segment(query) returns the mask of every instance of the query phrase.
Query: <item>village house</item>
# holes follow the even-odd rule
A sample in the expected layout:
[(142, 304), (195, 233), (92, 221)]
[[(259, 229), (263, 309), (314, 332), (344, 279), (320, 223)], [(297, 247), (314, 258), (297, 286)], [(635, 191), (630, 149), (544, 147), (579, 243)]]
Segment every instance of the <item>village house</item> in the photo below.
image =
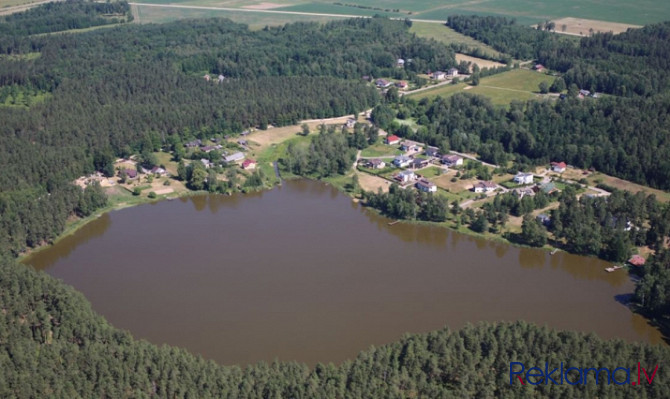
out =
[(241, 136), (246, 136), (250, 134), (251, 132), (250, 130), (246, 130), (240, 133)]
[(244, 154), (241, 152), (237, 152), (230, 155), (224, 156), (223, 159), (225, 163), (229, 164), (233, 163), (237, 163), (241, 161), (245, 158)]
[(204, 165), (204, 166), (207, 170), (208, 169), (213, 166), (211, 162), (207, 159), (204, 158), (199, 161)]
[(163, 168), (158, 166), (154, 166), (150, 171), (151, 174), (162, 176), (167, 174), (166, 170)]
[(519, 184), (532, 184), (533, 182), (533, 174), (531, 173), (526, 173), (520, 172), (516, 174), (513, 181)]
[(220, 74), (219, 76), (218, 74), (218, 83), (222, 83), (225, 79), (224, 75)]
[(646, 261), (642, 256), (635, 254), (637, 255), (634, 255), (627, 261), (630, 265), (638, 267), (641, 267), (645, 265)]
[(405, 63), (405, 60), (401, 58), (397, 59), (396, 63), (397, 67), (404, 67)]
[(579, 94), (580, 98), (582, 98), (590, 96), (591, 92), (588, 90), (581, 89), (583, 90), (579, 90)]
[(375, 85), (380, 88), (386, 88), (392, 85), (392, 82), (389, 81), (385, 79), (378, 79), (375, 81)]
[(386, 165), (386, 164), (383, 160), (379, 159), (373, 159), (367, 161), (367, 166), (373, 169), (383, 169)]
[(396, 167), (401, 168), (403, 168), (409, 166), (412, 161), (412, 159), (403, 155), (401, 155), (394, 158), (393, 163)]
[(416, 179), (416, 175), (410, 170), (404, 170), (395, 175), (395, 179), (403, 184)]
[(526, 196), (532, 197), (536, 194), (532, 187), (525, 187), (521, 188), (513, 189), (513, 193), (519, 197), (520, 199)]
[(354, 128), (356, 123), (356, 119), (352, 118), (349, 118), (346, 122), (345, 124), (346, 128), (350, 128), (348, 129)]
[(434, 157), (438, 156), (439, 150), (439, 148), (431, 146), (427, 146), (425, 151), (425, 155), (432, 157)]
[(458, 77), (459, 75), (458, 69), (454, 68), (450, 68), (447, 73), (447, 77), (448, 76), (452, 78)]
[(565, 172), (567, 166), (565, 162), (551, 162), (550, 167), (551, 165), (551, 170), (558, 173), (562, 173)]
[(544, 70), (546, 68), (543, 65), (538, 63), (539, 64), (535, 64), (533, 68), (536, 71), (540, 72)]
[(197, 139), (186, 143), (185, 146), (185, 147), (189, 148), (193, 148), (198, 147), (202, 145), (202, 141), (199, 139)]
[(245, 159), (242, 164), (241, 167), (242, 169), (249, 170), (254, 170), (256, 167), (257, 163), (255, 160), (251, 159)]
[(209, 74), (205, 74), (204, 77), (205, 81), (209, 82), (211, 79), (210, 75)]
[(129, 179), (133, 179), (137, 178), (138, 174), (137, 170), (135, 169), (125, 169), (121, 171), (123, 172), (121, 173), (125, 173), (126, 177)]
[(408, 87), (408, 83), (405, 81), (400, 81), (395, 83), (395, 86), (400, 89), (407, 89)]
[(238, 140), (237, 143), (242, 146), (245, 146), (245, 148), (248, 144), (249, 143), (245, 140)]
[(446, 73), (442, 71), (436, 71), (431, 74), (432, 79), (437, 80), (444, 80), (446, 77)]
[(446, 165), (451, 167), (456, 166), (463, 165), (463, 158), (457, 155), (453, 155), (449, 154), (447, 155), (443, 155), (441, 159), (441, 162)]
[(391, 136), (387, 136), (385, 140), (385, 144), (390, 145), (394, 145), (400, 142), (400, 138), (398, 136), (394, 135), (389, 135)]
[(414, 151), (418, 152), (422, 150), (422, 148), (421, 144), (414, 141), (408, 140), (404, 140), (400, 145), (400, 149), (405, 152)]
[(420, 179), (415, 185), (418, 190), (424, 192), (429, 193), (433, 193), (437, 191), (437, 188), (435, 184), (431, 182), (426, 179)]
[(423, 168), (429, 165), (429, 161), (428, 159), (416, 158), (412, 160), (411, 166), (412, 168), (417, 169)]
[(472, 190), (476, 193), (481, 193), (494, 191), (497, 187), (497, 184), (491, 181), (480, 181), (474, 185)]
[(200, 148), (201, 151), (207, 153), (212, 152), (210, 151), (216, 150), (222, 148), (222, 146), (218, 145), (214, 146), (204, 146)]
[(547, 226), (551, 224), (551, 218), (546, 214), (542, 213), (538, 215), (537, 214), (536, 220), (545, 226)]
[(541, 191), (546, 194), (550, 195), (557, 192), (561, 192), (560, 191), (553, 182), (548, 182), (548, 183), (538, 186), (537, 185), (534, 189), (536, 192)]

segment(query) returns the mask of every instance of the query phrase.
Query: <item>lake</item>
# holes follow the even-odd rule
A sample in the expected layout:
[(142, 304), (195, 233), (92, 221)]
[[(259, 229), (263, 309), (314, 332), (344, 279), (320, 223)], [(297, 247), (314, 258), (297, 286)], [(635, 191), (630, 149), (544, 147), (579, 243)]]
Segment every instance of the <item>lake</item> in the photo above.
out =
[(315, 181), (286, 181), (282, 187), (254, 194), (227, 196), (207, 195), (164, 201), (107, 213), (51, 247), (24, 260), (75, 287), (89, 299), (94, 309), (116, 326), (153, 343), (179, 346), (223, 364), (247, 364), (259, 361), (341, 362), (374, 345), (378, 346), (399, 339), (405, 332), (420, 333), (448, 326), (456, 330), (468, 322), (524, 320), (555, 328), (597, 333), (600, 337), (657, 343), (663, 341), (659, 332), (621, 303), (635, 288), (625, 271), (605, 273), (606, 263), (598, 259), (517, 247), (467, 236), (436, 226), (402, 223), (389, 226), (389, 220), (373, 213), (331, 187)]

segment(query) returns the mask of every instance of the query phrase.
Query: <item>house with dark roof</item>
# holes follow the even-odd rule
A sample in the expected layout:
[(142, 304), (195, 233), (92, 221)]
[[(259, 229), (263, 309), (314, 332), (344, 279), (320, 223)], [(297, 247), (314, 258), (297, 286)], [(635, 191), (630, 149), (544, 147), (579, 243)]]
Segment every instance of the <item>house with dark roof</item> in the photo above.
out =
[(428, 159), (416, 158), (414, 158), (411, 163), (411, 167), (415, 169), (418, 169), (423, 168), (429, 165), (429, 163), (430, 163)]
[(439, 148), (437, 147), (431, 146), (427, 146), (425, 150), (425, 155), (432, 157), (434, 157), (438, 156), (439, 152)]
[(444, 164), (448, 166), (456, 166), (463, 165), (463, 158), (457, 155), (447, 154), (442, 156), (441, 161)]

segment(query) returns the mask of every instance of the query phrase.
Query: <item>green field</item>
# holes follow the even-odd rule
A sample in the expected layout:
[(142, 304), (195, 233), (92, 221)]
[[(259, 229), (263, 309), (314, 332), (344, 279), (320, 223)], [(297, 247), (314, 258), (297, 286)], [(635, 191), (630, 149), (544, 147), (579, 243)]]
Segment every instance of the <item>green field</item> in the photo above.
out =
[(382, 143), (378, 143), (361, 150), (361, 157), (366, 157), (366, 158), (370, 157), (391, 156), (399, 155), (403, 152), (395, 147), (391, 146)]
[(476, 40), (468, 36), (463, 35), (444, 25), (440, 24), (425, 22), (414, 22), (409, 31), (420, 37), (429, 38), (447, 44), (455, 43), (456, 44), (462, 44), (472, 48), (476, 48), (493, 57), (500, 57), (501, 53), (483, 43)]
[(462, 83), (455, 85), (446, 85), (416, 93), (410, 96), (417, 99), (426, 98), (433, 98), (437, 96), (447, 97), (460, 92), (483, 95), (490, 98), (495, 105), (507, 105), (514, 100), (526, 101), (535, 98), (540, 98), (538, 86), (543, 81), (550, 85), (555, 78), (545, 74), (523, 69), (516, 69), (481, 79), (479, 86), (469, 86), (468, 84)]

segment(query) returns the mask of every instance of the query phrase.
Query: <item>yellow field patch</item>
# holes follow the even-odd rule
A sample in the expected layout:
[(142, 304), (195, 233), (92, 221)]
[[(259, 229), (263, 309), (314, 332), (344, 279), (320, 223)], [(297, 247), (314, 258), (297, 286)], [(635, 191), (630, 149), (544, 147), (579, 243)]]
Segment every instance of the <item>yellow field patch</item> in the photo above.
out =
[(567, 17), (552, 21), (555, 23), (555, 32), (560, 33), (581, 36), (588, 36), (592, 33), (605, 32), (621, 33), (626, 31), (630, 28), (642, 28), (638, 25), (634, 25), (604, 21)]
[[(458, 53), (455, 55), (456, 61), (460, 63), (461, 61), (470, 62), (474, 65), (474, 64), (478, 65), (480, 69), (487, 68), (494, 68), (501, 67), (505, 66), (505, 64), (480, 58), (470, 56), (463, 54)], [(472, 65), (469, 70), (472, 71), (473, 67)]]

